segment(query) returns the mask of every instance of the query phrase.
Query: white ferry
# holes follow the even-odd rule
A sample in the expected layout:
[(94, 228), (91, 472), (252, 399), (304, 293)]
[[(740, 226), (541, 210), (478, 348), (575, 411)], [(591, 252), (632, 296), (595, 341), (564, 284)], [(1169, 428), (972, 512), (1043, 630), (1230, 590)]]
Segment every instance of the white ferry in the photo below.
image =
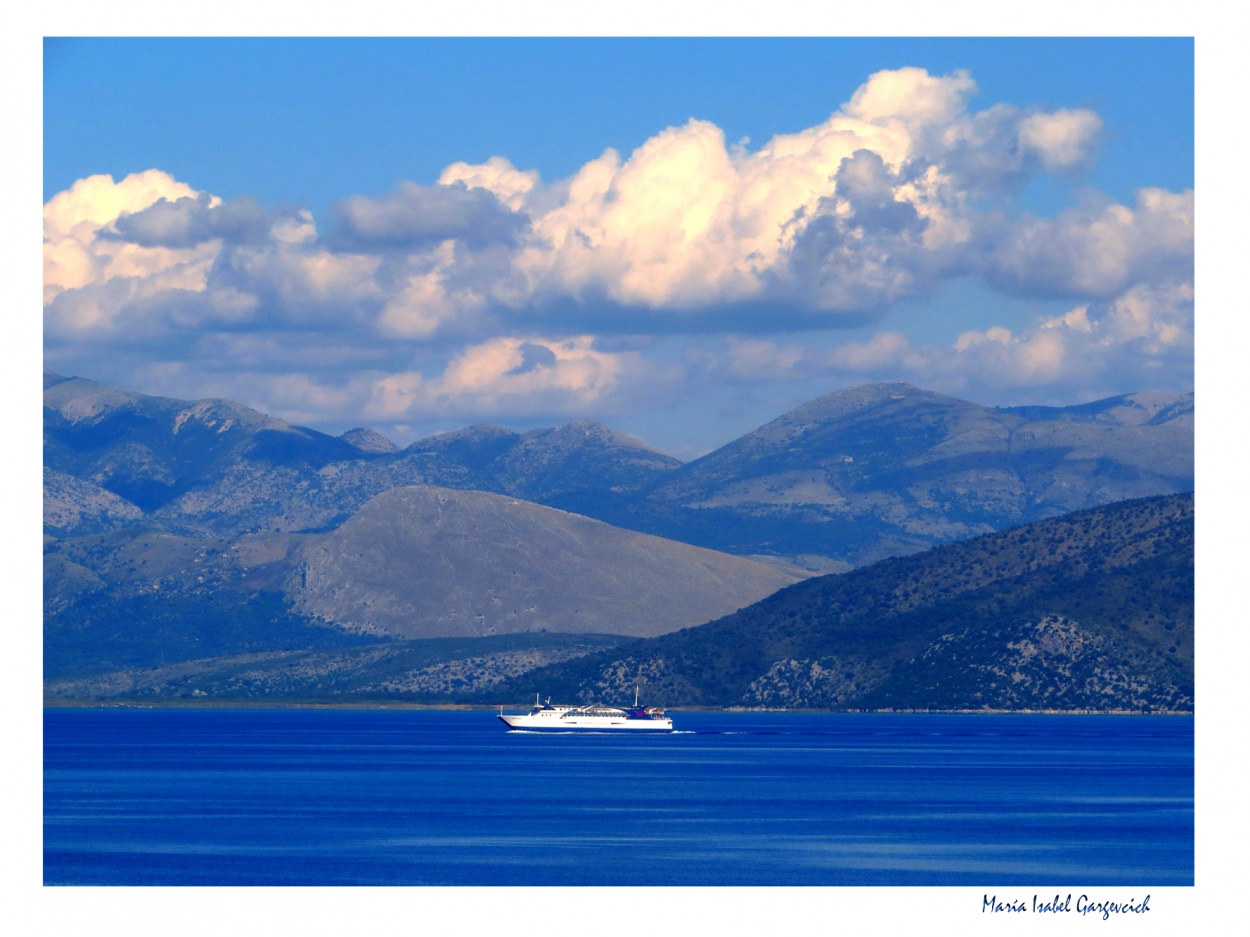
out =
[(672, 732), (672, 721), (660, 707), (640, 707), (636, 688), (635, 705), (629, 709), (591, 705), (582, 706), (552, 705), (549, 698), (546, 703), (540, 703), (537, 694), (534, 706), (529, 713), (520, 715), (503, 714), (502, 706), (498, 718), (511, 729), (530, 731), (612, 731), (621, 730), (661, 732)]

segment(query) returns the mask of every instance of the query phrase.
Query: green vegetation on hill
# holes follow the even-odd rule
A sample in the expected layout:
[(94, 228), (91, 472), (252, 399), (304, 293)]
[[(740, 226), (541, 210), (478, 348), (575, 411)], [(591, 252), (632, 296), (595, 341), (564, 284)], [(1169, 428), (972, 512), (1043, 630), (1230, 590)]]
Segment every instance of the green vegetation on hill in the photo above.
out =
[(842, 575), (806, 580), (720, 620), (531, 674), (510, 690), (519, 697), (532, 688), (577, 699), (618, 698), (640, 680), (650, 699), (669, 705), (862, 708), (1174, 710), (1193, 708), (1193, 497), (1177, 495), (1118, 503), (878, 563)]
[(318, 625), (309, 618), (291, 612), (290, 602), (277, 592), (242, 593), (222, 589), (201, 595), (152, 593), (125, 595), (94, 593), (44, 622), (44, 677), (63, 678), (111, 672), (136, 667), (158, 667), (178, 661), (269, 651), (341, 648), (380, 641), (375, 635), (367, 639), (333, 628)]
[(612, 647), (630, 639), (621, 636), (520, 633), (481, 638), (441, 638), (362, 643), (357, 646), (255, 651), (153, 665), (121, 667), (110, 672), (63, 676), (45, 681), (45, 698), (52, 700), (180, 700), (193, 699), (339, 703), (372, 701), (428, 703), (480, 702), (484, 695), (494, 701), (494, 690), (507, 678), (546, 665)]
[[(536, 692), (564, 700), (624, 702), (639, 683), (649, 701), (669, 706), (864, 709), (1002, 709), (1184, 711), (1194, 708), (1193, 496), (1179, 495), (1117, 503), (875, 564), (844, 574), (801, 581), (725, 618), (656, 638), (539, 633), (381, 642), (377, 638), (352, 637), (299, 616), (271, 590), (233, 591), (216, 586), (181, 595), (132, 590), (122, 597), (94, 587), (85, 569), (77, 592), (59, 597), (66, 609), (50, 624), (45, 693), (59, 699), (201, 698), (321, 701), (382, 700), (489, 704), (527, 700)], [(129, 552), (111, 547), (120, 534), (101, 535), (96, 550), (144, 570), (160, 583), (180, 566), (205, 570), (203, 542), (154, 534), (136, 541)], [(90, 558), (82, 549), (50, 557), (67, 565)]]

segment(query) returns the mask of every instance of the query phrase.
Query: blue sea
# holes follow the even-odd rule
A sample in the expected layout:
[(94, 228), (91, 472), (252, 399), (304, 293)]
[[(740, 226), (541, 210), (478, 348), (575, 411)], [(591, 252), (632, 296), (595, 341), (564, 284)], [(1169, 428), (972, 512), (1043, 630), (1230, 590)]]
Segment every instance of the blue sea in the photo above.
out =
[(50, 885), (817, 885), (994, 886), (1072, 883), (1086, 886), (1194, 884), (1194, 726), (1192, 717), (900, 714), (673, 713), (678, 733), (659, 735), (509, 733), (490, 711), (157, 709), (47, 709), (44, 714), (44, 882)]

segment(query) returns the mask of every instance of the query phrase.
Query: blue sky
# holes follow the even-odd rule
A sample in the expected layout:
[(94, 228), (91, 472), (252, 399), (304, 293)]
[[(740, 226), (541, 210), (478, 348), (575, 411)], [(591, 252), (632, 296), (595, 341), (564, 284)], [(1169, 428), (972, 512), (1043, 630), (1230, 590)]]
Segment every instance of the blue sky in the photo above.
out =
[(297, 202), (319, 213), (345, 194), (382, 194), (403, 178), (429, 184), (451, 162), (507, 155), (516, 166), (539, 169), (545, 179), (565, 178), (610, 146), (627, 153), (664, 127), (698, 117), (717, 123), (731, 140), (756, 140), (818, 124), (871, 73), (913, 64), (938, 74), (969, 68), (981, 89), (973, 108), (1004, 102), (1022, 106), (1093, 107), (1107, 123), (1112, 138), (1084, 182), (1121, 201), (1143, 184), (1178, 189), (1193, 186), (1194, 61), (1192, 40), (1160, 38), (873, 39), (426, 39), (50, 39), (45, 42), (45, 200), (83, 176), (106, 171), (118, 177), (154, 165), (227, 198), (250, 195), (267, 202)]
[(1073, 403), (1124, 391), (1193, 389), (1194, 44), (1190, 39), (49, 39), (44, 46), (45, 355), (49, 367), (145, 392), (183, 397), (224, 396), (331, 433), (366, 424), (400, 442), (483, 420), (524, 429), (588, 415), (685, 458), (704, 452), (817, 395), (867, 381), (900, 379), (988, 404)]

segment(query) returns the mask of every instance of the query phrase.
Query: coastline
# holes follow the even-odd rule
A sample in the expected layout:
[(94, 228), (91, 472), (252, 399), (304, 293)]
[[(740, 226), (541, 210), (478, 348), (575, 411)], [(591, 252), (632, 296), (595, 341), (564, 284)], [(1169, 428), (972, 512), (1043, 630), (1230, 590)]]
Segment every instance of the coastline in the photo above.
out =
[[(294, 709), (470, 711), (492, 712), (501, 706), (508, 708), (524, 708), (529, 702), (509, 702), (490, 704), (448, 703), (423, 703), (400, 701), (352, 701), (204, 699), (122, 700), (74, 700), (54, 698), (43, 700), (43, 709), (98, 709), (115, 708), (138, 709)], [(1036, 715), (1194, 716), (1194, 710), (1156, 711), (1126, 710), (992, 709), (838, 709), (715, 707), (689, 706), (685, 707), (665, 707), (671, 712), (701, 712), (803, 714), (807, 713), (896, 714)]]

